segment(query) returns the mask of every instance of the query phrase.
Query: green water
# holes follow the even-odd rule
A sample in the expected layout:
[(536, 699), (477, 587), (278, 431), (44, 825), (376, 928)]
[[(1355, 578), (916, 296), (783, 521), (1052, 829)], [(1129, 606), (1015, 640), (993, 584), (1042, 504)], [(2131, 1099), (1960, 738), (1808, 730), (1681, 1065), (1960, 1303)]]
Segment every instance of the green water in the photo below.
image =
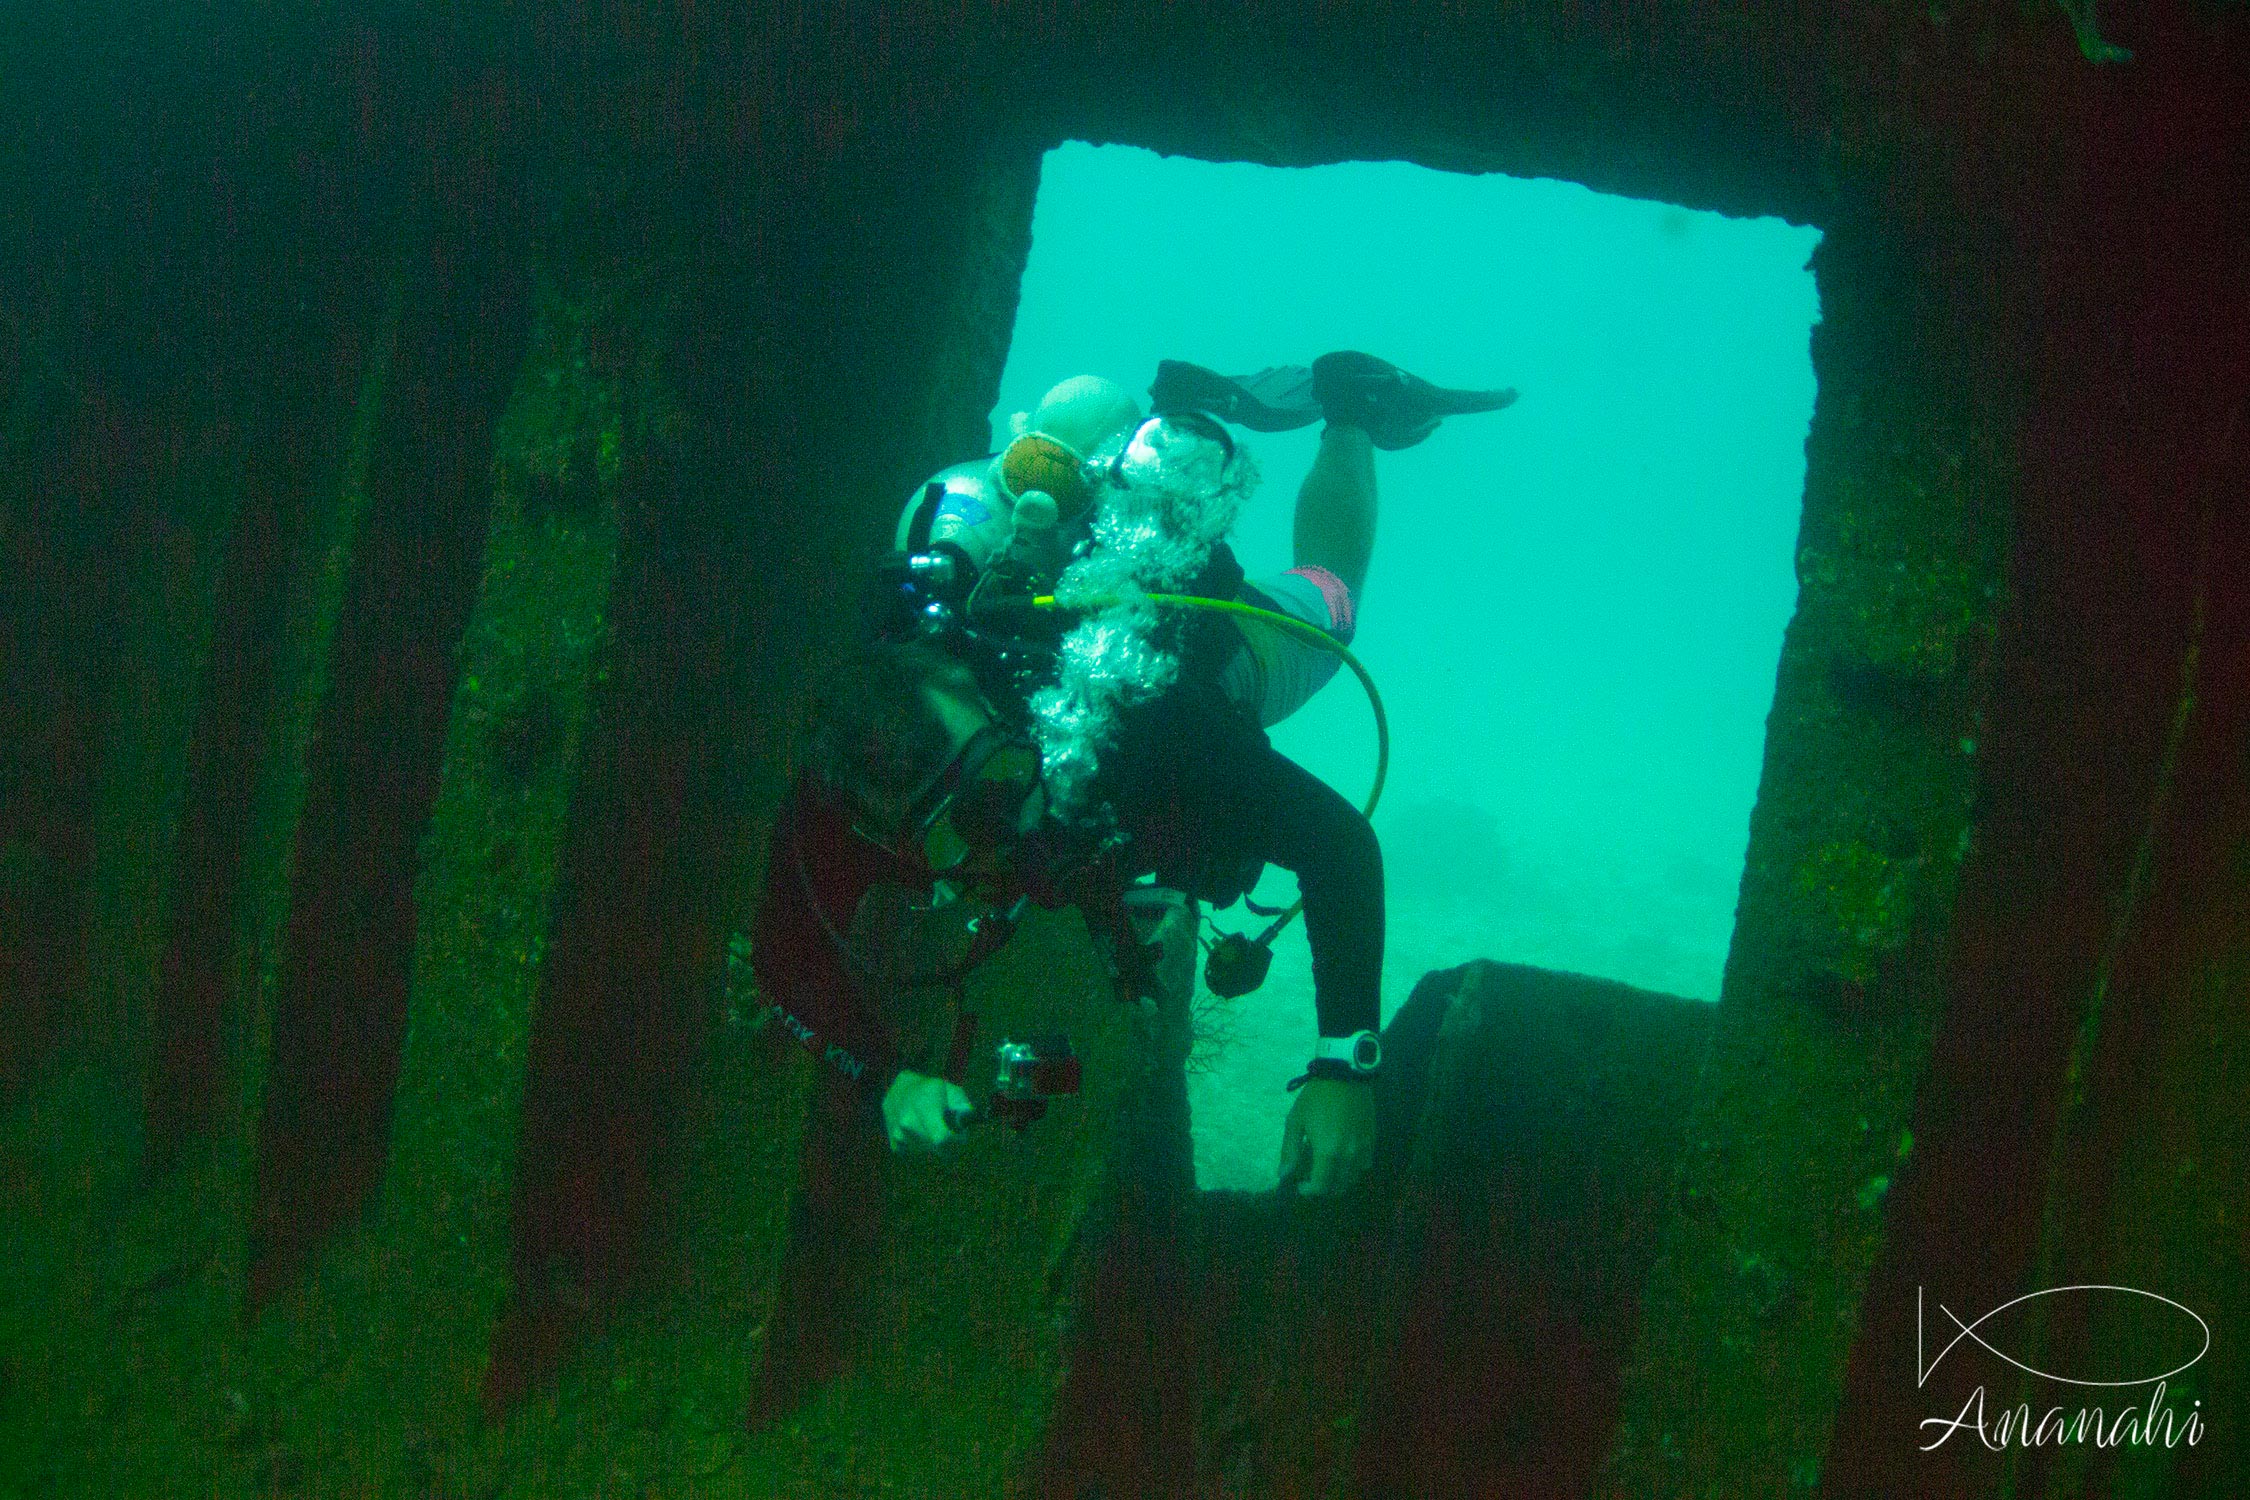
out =
[[(1425, 971), (1484, 957), (1586, 972), (1689, 997), (1718, 996), (1783, 630), (1797, 599), (1793, 562), (1814, 387), (1808, 336), (1819, 309), (1808, 261), (1819, 232), (1773, 219), (1744, 220), (1600, 194), (1576, 184), (1442, 173), (1397, 162), (1284, 171), (1073, 143), (1048, 154), (996, 429), (1060, 377), (1097, 372), (1143, 391), (1162, 357), (1238, 373), (1355, 347), (1446, 385), (1518, 387), (1522, 400), (1506, 412), (1451, 421), (1421, 447), (1377, 456), (1382, 509), (1355, 648), (1381, 686), (1392, 729), (1392, 768), (1379, 813), (1390, 901), (1385, 1014)], [(1207, 1187), (1269, 1184), (1287, 1095), (1314, 1038), (1309, 963), (1300, 925), (1279, 943), (1272, 978), (1233, 1009), (1231, 1041), (1194, 1080), (1199, 1174)], [(1276, 744), (1357, 801), (1371, 785), (1374, 723), (1356, 683), (1343, 674), (1275, 732)], [(1287, 569), (1295, 491), (1317, 441), (1311, 430), (1248, 437), (1266, 475), (1234, 538), (1250, 576)], [(1294, 878), (1269, 870), (1260, 899), (1293, 900)]]

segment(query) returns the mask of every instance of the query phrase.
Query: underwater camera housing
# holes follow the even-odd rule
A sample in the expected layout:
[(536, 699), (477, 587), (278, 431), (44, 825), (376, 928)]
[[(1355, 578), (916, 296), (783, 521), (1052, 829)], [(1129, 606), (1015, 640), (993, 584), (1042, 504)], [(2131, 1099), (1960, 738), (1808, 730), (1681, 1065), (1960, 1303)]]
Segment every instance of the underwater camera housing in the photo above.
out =
[(1082, 1083), (1082, 1067), (1067, 1038), (1060, 1034), (1045, 1034), (1024, 1042), (1003, 1041), (996, 1050), (997, 1070), (990, 1116), (1007, 1122), (1019, 1130), (1045, 1115), (1050, 1099), (1078, 1094)]

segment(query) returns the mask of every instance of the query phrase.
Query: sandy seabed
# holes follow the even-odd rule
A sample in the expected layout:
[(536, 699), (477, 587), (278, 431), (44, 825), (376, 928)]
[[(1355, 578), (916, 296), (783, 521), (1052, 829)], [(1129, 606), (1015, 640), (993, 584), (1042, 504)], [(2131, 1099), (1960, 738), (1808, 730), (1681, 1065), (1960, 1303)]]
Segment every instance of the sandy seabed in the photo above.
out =
[[(1567, 876), (1527, 863), (1506, 878), (1469, 892), (1418, 885), (1390, 890), (1383, 985), (1386, 1021), (1424, 974), (1481, 958), (1580, 972), (1694, 999), (1716, 1000), (1732, 925), (1733, 888), (1655, 868), (1582, 869)], [(1272, 971), (1260, 989), (1228, 1003), (1200, 994), (1210, 1033), (1191, 1062), (1190, 1092), (1198, 1184), (1207, 1189), (1263, 1190), (1275, 1183), (1283, 1127), (1292, 1098), (1284, 1085), (1302, 1071), (1316, 1034), (1310, 956), (1300, 919), (1276, 941)], [(1295, 898), (1292, 879), (1269, 871), (1256, 898), (1280, 906)], [(1217, 917), (1219, 929), (1258, 931), (1265, 924), (1238, 907)]]

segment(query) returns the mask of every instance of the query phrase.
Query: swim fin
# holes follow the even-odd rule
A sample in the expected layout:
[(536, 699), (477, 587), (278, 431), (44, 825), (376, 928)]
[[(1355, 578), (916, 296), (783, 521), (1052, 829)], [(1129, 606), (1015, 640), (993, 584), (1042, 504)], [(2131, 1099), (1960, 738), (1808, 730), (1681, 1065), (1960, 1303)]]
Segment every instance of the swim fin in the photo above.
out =
[(1514, 403), (1519, 394), (1513, 389), (1455, 390), (1435, 386), (1377, 357), (1354, 351), (1340, 351), (1318, 357), (1311, 368), (1312, 395), (1329, 421), (1362, 427), (1379, 449), (1395, 450), (1413, 446), (1428, 437), (1445, 417), (1500, 410)]
[(1308, 426), (1323, 416), (1322, 408), (1314, 394), (1315, 373), (1303, 366), (1268, 367), (1249, 376), (1229, 377), (1184, 361), (1162, 360), (1150, 389), (1151, 410), (1158, 415), (1188, 411), (1205, 413), (1258, 432), (1284, 432)]

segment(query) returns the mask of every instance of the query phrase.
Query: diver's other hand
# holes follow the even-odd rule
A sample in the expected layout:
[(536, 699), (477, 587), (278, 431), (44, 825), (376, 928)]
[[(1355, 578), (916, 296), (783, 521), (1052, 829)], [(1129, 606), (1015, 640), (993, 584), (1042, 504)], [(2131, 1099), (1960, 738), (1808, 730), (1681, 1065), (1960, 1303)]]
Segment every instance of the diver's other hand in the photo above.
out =
[(892, 1151), (931, 1150), (944, 1146), (958, 1134), (956, 1126), (974, 1111), (966, 1092), (948, 1080), (902, 1069), (884, 1095), (881, 1107), (889, 1143)]
[(1306, 1081), (1291, 1109), (1285, 1127), (1280, 1167), (1280, 1187), (1295, 1183), (1300, 1193), (1316, 1195), (1342, 1193), (1354, 1185), (1372, 1164), (1376, 1134), (1375, 1090), (1370, 1082), (1317, 1078)]

